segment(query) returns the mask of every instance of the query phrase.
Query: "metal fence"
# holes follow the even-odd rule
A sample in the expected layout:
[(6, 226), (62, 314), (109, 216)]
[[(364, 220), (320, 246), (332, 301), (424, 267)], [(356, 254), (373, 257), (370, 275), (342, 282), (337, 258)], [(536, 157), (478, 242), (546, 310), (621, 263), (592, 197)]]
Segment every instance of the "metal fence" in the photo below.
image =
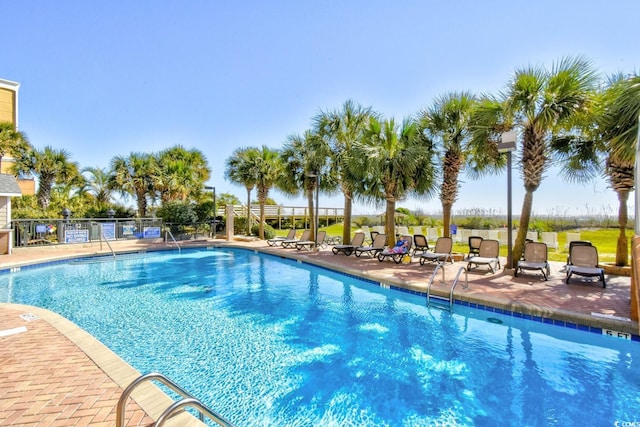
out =
[(147, 218), (137, 219), (125, 218), (119, 219), (113, 218), (79, 218), (75, 219), (21, 219), (12, 221), (13, 235), (13, 247), (20, 247), (36, 245), (72, 243), (81, 243), (99, 241), (103, 238), (109, 240), (155, 238), (162, 237), (162, 232), (168, 228), (159, 218)]

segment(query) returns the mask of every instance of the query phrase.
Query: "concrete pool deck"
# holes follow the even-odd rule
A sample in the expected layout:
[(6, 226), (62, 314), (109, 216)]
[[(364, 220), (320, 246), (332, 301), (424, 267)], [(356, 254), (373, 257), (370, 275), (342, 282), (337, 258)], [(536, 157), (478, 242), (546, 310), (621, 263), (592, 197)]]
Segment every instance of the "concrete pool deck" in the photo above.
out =
[[(0, 332), (7, 332), (0, 335), (0, 425), (31, 426), (114, 426), (116, 405), (123, 389), (140, 374), (90, 335), (59, 315), (37, 307), (2, 303), (0, 307)], [(534, 273), (513, 277), (512, 273), (501, 270), (493, 274), (482, 268), (468, 273), (468, 290), (459, 283), (455, 290), (455, 299), (549, 319), (638, 335), (638, 323), (630, 321), (630, 277), (607, 275), (607, 287), (577, 278), (567, 286), (561, 263), (552, 263), (552, 273), (549, 281), (543, 281), (541, 274)], [(242, 247), (283, 257), (295, 259), (365, 278), (382, 284), (424, 292), (435, 267), (431, 265), (420, 266), (415, 258), (410, 264), (396, 264), (391, 261), (380, 262), (376, 259), (332, 254), (330, 247), (317, 252), (270, 247), (264, 242), (227, 242), (223, 240), (200, 240), (180, 243), (182, 247), (201, 246), (225, 246)], [(16, 248), (11, 255), (0, 256), (0, 270), (72, 257), (111, 254), (107, 244), (87, 244)], [(149, 426), (171, 402), (155, 385), (142, 386), (127, 405), (126, 418), (128, 426)], [(176, 248), (163, 242), (130, 240), (110, 243), (116, 252), (124, 252)], [(461, 261), (444, 268), (445, 282), (450, 284), (461, 267), (466, 266), (466, 262)], [(182, 414), (166, 425), (202, 425), (193, 418), (189, 419)], [(432, 291), (439, 295), (448, 295), (449, 287), (438, 284), (443, 275), (439, 270)]]

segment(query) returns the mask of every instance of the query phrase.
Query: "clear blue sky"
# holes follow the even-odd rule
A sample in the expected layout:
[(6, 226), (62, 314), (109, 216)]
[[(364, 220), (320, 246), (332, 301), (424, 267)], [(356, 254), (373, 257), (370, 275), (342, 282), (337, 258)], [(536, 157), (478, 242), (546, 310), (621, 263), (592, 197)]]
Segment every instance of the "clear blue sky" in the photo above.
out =
[[(19, 125), (35, 147), (65, 148), (80, 166), (107, 167), (112, 157), (137, 152), (154, 152), (178, 144), (203, 151), (212, 169), (211, 184), (220, 192), (232, 192), (244, 200), (244, 189), (224, 181), (224, 163), (236, 147), (267, 145), (278, 149), (290, 134), (303, 133), (319, 111), (338, 108), (350, 98), (387, 116), (402, 119), (432, 104), (434, 97), (455, 89), (491, 94), (503, 89), (515, 69), (529, 64), (547, 65), (566, 55), (586, 55), (603, 75), (640, 69), (638, 34), (639, 0), (437, 1), (243, 1), (239, 2), (195, 1), (53, 1), (31, 0), (2, 2), (0, 78), (20, 82)], [(534, 196), (534, 213), (617, 213), (617, 198), (602, 180), (581, 187), (564, 184), (552, 170)], [(506, 213), (506, 175), (475, 182), (468, 179), (453, 210), (478, 207)], [(406, 200), (400, 206), (431, 212), (439, 211), (438, 198), (428, 201)], [(514, 212), (519, 212), (522, 200), (521, 180), (514, 170)], [(301, 205), (305, 202), (272, 192), (271, 196), (280, 203)], [(342, 206), (342, 197), (321, 197), (321, 206)], [(356, 213), (375, 212), (381, 208), (356, 206)]]

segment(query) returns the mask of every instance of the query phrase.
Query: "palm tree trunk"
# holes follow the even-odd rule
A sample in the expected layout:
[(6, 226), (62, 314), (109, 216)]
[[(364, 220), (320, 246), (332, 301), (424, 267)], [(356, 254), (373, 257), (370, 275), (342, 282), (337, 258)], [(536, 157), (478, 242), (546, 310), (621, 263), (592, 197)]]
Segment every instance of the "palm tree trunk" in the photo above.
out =
[(523, 253), (526, 236), (531, 215), (533, 199), (533, 191), (526, 189), (523, 201), (520, 218), (518, 231), (515, 243), (512, 252), (512, 259), (507, 261), (506, 267), (511, 269), (515, 265), (515, 261), (520, 259)]
[(629, 190), (618, 190), (619, 210), (618, 215), (619, 229), (620, 233), (617, 241), (616, 256), (616, 266), (623, 266), (627, 265), (629, 249), (629, 242), (626, 236), (626, 228), (628, 220), (627, 203), (629, 194)]
[(395, 208), (396, 202), (394, 198), (386, 198), (386, 212), (385, 219), (386, 217), (385, 226), (385, 233), (387, 237), (387, 246), (393, 247), (395, 243)]
[(442, 204), (443, 212), (443, 236), (446, 237), (450, 237), (450, 222), (452, 207), (452, 205), (448, 203), (444, 203)]
[(310, 236), (311, 240), (316, 241), (315, 217), (314, 206), (314, 189), (312, 186), (308, 186), (307, 191), (308, 207), (309, 211), (310, 225), (310, 232), (311, 230)]
[(142, 218), (146, 217), (147, 201), (146, 196), (146, 192), (145, 192), (141, 190), (136, 192), (138, 211), (138, 215)]
[(249, 236), (251, 235), (251, 216), (250, 201), (251, 203), (250, 196), (252, 188), (248, 187), (246, 187), (247, 191), (247, 207), (246, 228), (246, 235)]
[(264, 227), (265, 211), (265, 207), (266, 199), (267, 195), (265, 191), (261, 189), (258, 190), (259, 202), (259, 214), (260, 218), (259, 227), (259, 238), (264, 241)]
[(343, 222), (344, 220), (343, 229), (343, 233), (342, 240), (346, 245), (351, 239), (351, 231), (352, 209), (352, 196), (351, 192), (347, 193), (345, 190), (344, 195), (344, 215)]
[(39, 188), (37, 194), (37, 198), (38, 204), (42, 209), (46, 209), (49, 205), (51, 198), (51, 189), (53, 185), (53, 179), (48, 176), (40, 175)]

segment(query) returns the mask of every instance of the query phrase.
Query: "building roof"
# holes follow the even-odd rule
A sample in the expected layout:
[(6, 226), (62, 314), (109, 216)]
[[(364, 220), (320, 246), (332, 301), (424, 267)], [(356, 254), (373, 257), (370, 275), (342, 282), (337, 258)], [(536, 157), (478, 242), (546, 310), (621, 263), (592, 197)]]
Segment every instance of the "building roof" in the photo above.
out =
[(17, 181), (13, 175), (7, 174), (0, 174), (0, 196), (21, 196), (22, 194)]

